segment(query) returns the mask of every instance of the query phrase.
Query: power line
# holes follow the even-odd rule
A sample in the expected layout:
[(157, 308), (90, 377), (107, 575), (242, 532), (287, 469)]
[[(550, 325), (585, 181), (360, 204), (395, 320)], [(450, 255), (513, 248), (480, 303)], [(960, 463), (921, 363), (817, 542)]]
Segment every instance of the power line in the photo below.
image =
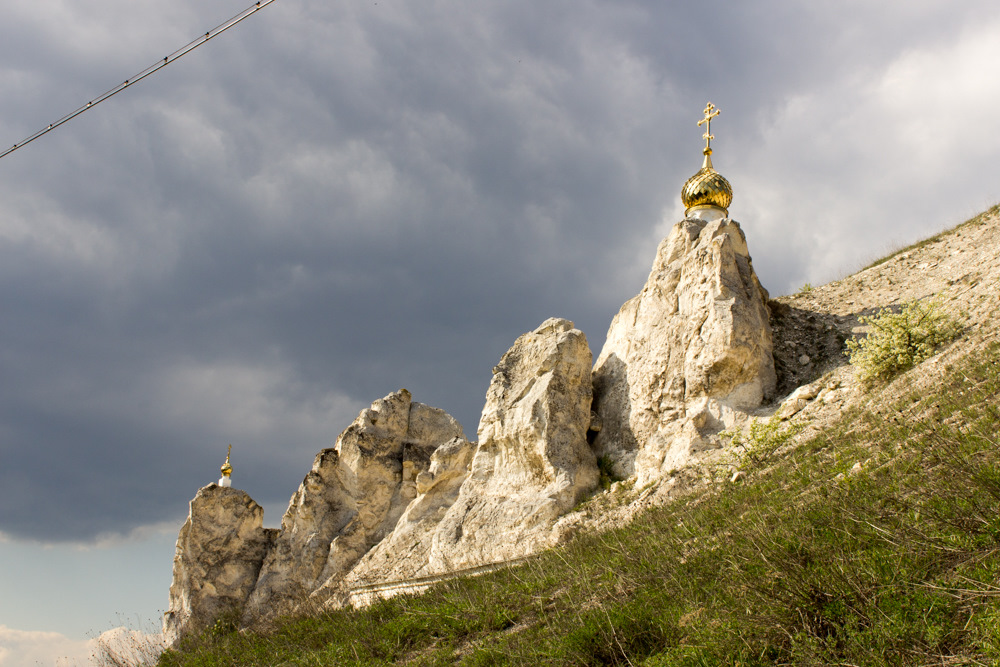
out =
[(276, 0), (261, 0), (218, 26), (207, 32), (150, 66), (68, 114), (10, 147), (0, 152), (0, 159), (21, 148), (118, 93), (128, 87), (137, 83), (195, 49), (225, 31), (241, 22)]

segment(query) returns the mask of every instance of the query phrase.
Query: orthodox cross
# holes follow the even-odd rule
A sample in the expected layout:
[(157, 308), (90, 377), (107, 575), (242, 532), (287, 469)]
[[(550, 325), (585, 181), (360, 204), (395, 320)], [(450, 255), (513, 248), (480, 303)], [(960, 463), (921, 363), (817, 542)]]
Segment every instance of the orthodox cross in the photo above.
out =
[(715, 138), (710, 132), (710, 124), (712, 119), (720, 114), (720, 111), (709, 101), (703, 112), (705, 116), (703, 119), (698, 121), (698, 126), (706, 125), (706, 130), (703, 137), (706, 141), (706, 145), (704, 151), (706, 155), (711, 154), (710, 141)]

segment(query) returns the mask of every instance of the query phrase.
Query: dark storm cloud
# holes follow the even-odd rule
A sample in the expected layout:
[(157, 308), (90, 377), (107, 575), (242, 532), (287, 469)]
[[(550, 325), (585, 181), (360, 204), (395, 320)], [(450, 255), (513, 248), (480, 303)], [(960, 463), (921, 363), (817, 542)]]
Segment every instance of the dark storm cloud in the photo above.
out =
[[(399, 387), (457, 416), (473, 438), (492, 366), (518, 335), (550, 316), (568, 317), (586, 332), (596, 355), (612, 314), (642, 286), (657, 241), (679, 215), (679, 185), (700, 165), (700, 130), (693, 124), (708, 98), (721, 106), (716, 164), (737, 186), (733, 214), (746, 224), (758, 271), (774, 292), (806, 279), (829, 240), (794, 214), (808, 207), (789, 196), (816, 192), (831, 219), (846, 209), (825, 182), (853, 182), (857, 145), (834, 135), (806, 131), (809, 112), (830, 125), (876, 103), (845, 99), (885, 73), (919, 34), (946, 51), (971, 17), (926, 4), (900, 2), (891, 15), (881, 8), (839, 3), (531, 3), (329, 3), (282, 0), (176, 64), (0, 163), (0, 532), (40, 540), (79, 540), (179, 516), (198, 487), (214, 479), (227, 443), (233, 442), (237, 482), (260, 502), (279, 503), (291, 494), (318, 449), (329, 446), (362, 406)], [(0, 130), (14, 142), (244, 7), (239, 1), (215, 7), (209, 20), (198, 3), (104, 2), (87, 7), (54, 2), (22, 7), (0, 30), (0, 80), (18, 92), (0, 103)], [(795, 171), (796, 139), (835, 156)], [(822, 260), (833, 267), (852, 255), (840, 248)]]

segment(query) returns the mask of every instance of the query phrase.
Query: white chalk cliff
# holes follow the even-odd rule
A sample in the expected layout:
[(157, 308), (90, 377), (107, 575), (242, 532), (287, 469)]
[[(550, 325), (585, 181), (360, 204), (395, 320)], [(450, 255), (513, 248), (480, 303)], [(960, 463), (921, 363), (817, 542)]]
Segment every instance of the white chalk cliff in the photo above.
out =
[(190, 503), (190, 514), (179, 533), (174, 560), (169, 609), (164, 618), (164, 634), (171, 643), (190, 630), (207, 627), (223, 614), (240, 612), (256, 583), (262, 563), (277, 532), (262, 528), (263, 509), (243, 491), (213, 484), (201, 489)]
[(431, 456), (442, 445), (455, 441), (464, 442), (464, 434), (458, 422), (441, 410), (412, 401), (409, 391), (402, 390), (372, 403), (338, 438), (335, 448), (322, 451), (292, 499), (282, 521), (281, 530), (266, 557), (247, 605), (246, 619), (290, 611), (321, 589), (334, 589), (362, 556), (391, 533), (406, 508), (417, 496), (416, 477), (429, 467)]

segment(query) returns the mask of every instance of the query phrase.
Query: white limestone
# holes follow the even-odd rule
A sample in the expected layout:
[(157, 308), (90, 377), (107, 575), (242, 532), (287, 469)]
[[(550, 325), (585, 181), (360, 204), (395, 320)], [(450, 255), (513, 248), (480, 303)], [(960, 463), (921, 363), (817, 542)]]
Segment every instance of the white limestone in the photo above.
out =
[(209, 626), (223, 613), (239, 613), (253, 588), (274, 532), (262, 528), (263, 509), (243, 491), (213, 484), (200, 489), (190, 504), (190, 513), (178, 536), (173, 567), (173, 579), (170, 589), (168, 610), (164, 616), (164, 633), (168, 643), (173, 643), (189, 632), (197, 632)]
[(646, 284), (640, 294), (624, 304), (609, 328), (607, 339), (594, 367), (595, 410), (603, 427), (593, 438), (597, 454), (611, 457), (620, 476), (637, 475), (640, 482), (648, 481), (685, 464), (694, 453), (720, 446), (717, 434), (735, 423), (773, 391), (775, 375), (771, 350), (771, 333), (766, 308), (767, 294), (755, 276), (743, 233), (735, 221), (688, 219), (676, 224), (659, 248)]
[(521, 335), (495, 368), (478, 430), (479, 442), (469, 473), (456, 500), (435, 531), (427, 570), (434, 573), (515, 558), (554, 544), (557, 538), (551, 530), (555, 520), (596, 487), (599, 476), (594, 455), (586, 440), (592, 397), (590, 378), (591, 353), (584, 334), (565, 319), (549, 319), (534, 331)]
[(428, 468), (433, 453), (441, 444), (464, 438), (461, 425), (444, 411), (412, 401), (410, 393), (404, 389), (376, 401), (357, 418), (338, 438), (335, 448), (325, 450), (318, 455), (312, 469), (292, 499), (282, 521), (281, 531), (261, 570), (260, 579), (249, 601), (244, 619), (246, 623), (296, 609), (311, 597), (320, 601), (337, 590), (343, 577), (371, 547), (390, 534), (409, 503), (416, 497), (416, 477)]
[(432, 455), (429, 469), (418, 474), (415, 479), (417, 496), (409, 505), (397, 523), (393, 532), (367, 553), (345, 578), (343, 591), (357, 586), (388, 581), (404, 580), (427, 575), (431, 561), (431, 551), (435, 533), (442, 520), (457, 498), (462, 485), (467, 477), (476, 445), (462, 438), (456, 438), (437, 449)]
[[(263, 539), (259, 521), (244, 526), (242, 514), (218, 493), (239, 493), (212, 485), (219, 507), (211, 512), (219, 533), (184, 526), (178, 545), (178, 561), (212, 561), (199, 569), (175, 567), (170, 626), (177, 635), (221, 610), (242, 607), (245, 626), (308, 605), (339, 605), (421, 587), (455, 571), (474, 572), (551, 547), (572, 533), (570, 510), (598, 487), (597, 454), (609, 457), (622, 476), (637, 475), (641, 484), (686, 465), (695, 454), (721, 445), (717, 433), (736, 424), (772, 390), (775, 380), (765, 292), (755, 276), (742, 232), (733, 221), (690, 219), (678, 224), (661, 245), (643, 292), (625, 304), (610, 326), (606, 344), (591, 372), (592, 357), (585, 335), (567, 320), (551, 318), (516, 340), (494, 369), (478, 431), (479, 444), (467, 442), (459, 424), (443, 411), (413, 401), (403, 389), (374, 402), (340, 435), (334, 448), (321, 451), (291, 501), (276, 537)], [(254, 546), (252, 559), (243, 547), (207, 547), (235, 530)], [(218, 587), (235, 577), (240, 585), (230, 593)], [(199, 491), (198, 508), (210, 500)], [(241, 574), (220, 576), (238, 566)], [(183, 592), (198, 589), (200, 597)]]
[(556, 543), (560, 534), (552, 529), (557, 519), (597, 486), (597, 462), (586, 440), (592, 399), (590, 378), (591, 354), (584, 335), (567, 320), (551, 319), (519, 338), (495, 368), (480, 425), (478, 447), (458, 438), (434, 451), (429, 469), (416, 477), (417, 497), (408, 506), (392, 534), (371, 550), (345, 578), (343, 587), (376, 586), (382, 595), (411, 588), (379, 585), (388, 582), (476, 568), (530, 554)]

